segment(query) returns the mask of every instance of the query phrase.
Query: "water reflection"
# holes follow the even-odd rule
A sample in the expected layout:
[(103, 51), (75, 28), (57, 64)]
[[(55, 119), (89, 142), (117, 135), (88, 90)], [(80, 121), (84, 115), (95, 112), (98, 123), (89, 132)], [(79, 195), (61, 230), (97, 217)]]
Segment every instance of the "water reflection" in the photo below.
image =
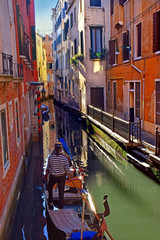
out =
[(104, 194), (108, 194), (108, 200), (110, 207), (111, 213), (107, 220), (109, 230), (115, 239), (122, 240), (151, 240), (155, 240), (159, 239), (160, 233), (159, 222), (160, 224), (160, 206), (159, 208), (160, 196), (159, 185), (150, 179), (131, 165), (127, 163), (123, 164), (117, 161), (98, 146), (87, 134), (82, 128), (79, 120), (72, 118), (70, 114), (62, 108), (53, 105), (53, 100), (44, 103), (50, 108), (50, 121), (44, 121), (43, 128), (43, 145), (33, 144), (30, 163), (27, 170), (22, 191), (19, 202), (10, 240), (21, 239), (29, 240), (32, 239), (45, 239), (49, 240), (53, 239), (50, 223), (46, 221), (45, 202), (43, 187), (43, 170), (47, 163), (47, 155), (53, 151), (55, 142), (59, 137), (63, 137), (72, 155), (79, 165), (84, 168), (85, 177), (85, 181), (98, 212), (102, 212), (104, 210), (102, 202)]
[(100, 149), (98, 145), (89, 138), (88, 141), (88, 170), (89, 174), (85, 181), (92, 195), (98, 211), (103, 210), (102, 201), (102, 197), (106, 192), (109, 196), (109, 202), (111, 210), (111, 215), (107, 219), (108, 225), (111, 232), (115, 239), (124, 240), (124, 239), (129, 240), (141, 239), (146, 240), (153, 239), (155, 240), (159, 238), (160, 231), (159, 227), (160, 217), (160, 209), (159, 204), (160, 196), (159, 185), (145, 175), (130, 164), (125, 165), (120, 163)]

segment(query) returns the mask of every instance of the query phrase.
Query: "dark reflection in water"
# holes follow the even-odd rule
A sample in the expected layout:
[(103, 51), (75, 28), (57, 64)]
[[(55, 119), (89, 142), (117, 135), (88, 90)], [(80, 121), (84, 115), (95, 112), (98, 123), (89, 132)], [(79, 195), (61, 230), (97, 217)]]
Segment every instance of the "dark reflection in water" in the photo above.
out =
[(80, 160), (81, 144), (81, 128), (78, 122), (69, 116), (68, 112), (64, 111), (63, 109), (53, 105), (53, 100), (50, 100), (44, 103), (50, 108), (49, 121), (44, 121), (42, 126), (43, 130), (43, 139), (39, 142), (33, 142), (29, 161), (25, 173), (24, 180), (18, 203), (16, 212), (9, 240), (58, 240), (58, 239), (53, 232), (50, 223), (46, 218), (45, 203), (45, 198), (43, 176), (44, 168), (46, 167), (48, 154), (52, 152), (54, 147), (55, 142), (59, 137), (63, 137), (68, 145), (72, 154), (78, 162)]
[(44, 240), (48, 239), (46, 230), (45, 232), (46, 224), (44, 200), (43, 181), (42, 177), (43, 163), (43, 158), (42, 145), (40, 146), (38, 142), (34, 143), (34, 141), (32, 145), (31, 157), (30, 161), (27, 167), (22, 188), (22, 189), (18, 203), (14, 221), (10, 237), (9, 240), (22, 240), (20, 239), (26, 240), (39, 239)]

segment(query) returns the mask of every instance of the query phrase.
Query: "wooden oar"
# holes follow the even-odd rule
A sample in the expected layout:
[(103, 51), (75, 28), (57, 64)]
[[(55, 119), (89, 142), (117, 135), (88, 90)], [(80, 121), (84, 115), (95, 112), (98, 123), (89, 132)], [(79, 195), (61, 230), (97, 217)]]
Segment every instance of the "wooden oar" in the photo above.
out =
[[(77, 190), (81, 196), (82, 198), (89, 207), (99, 222), (100, 224), (101, 222), (101, 221), (99, 217), (98, 216), (95, 211), (92, 210), (89, 203), (85, 198), (81, 192), (77, 187), (76, 185), (71, 178), (67, 172), (66, 173), (67, 175)], [(108, 235), (109, 236), (111, 240), (115, 240), (113, 238), (107, 229), (105, 230)]]

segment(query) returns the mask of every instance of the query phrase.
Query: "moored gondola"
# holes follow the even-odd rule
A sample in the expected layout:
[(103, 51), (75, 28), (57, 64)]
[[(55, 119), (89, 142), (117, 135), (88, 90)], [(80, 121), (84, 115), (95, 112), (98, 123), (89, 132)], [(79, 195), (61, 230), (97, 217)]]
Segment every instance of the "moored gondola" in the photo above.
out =
[[(64, 208), (59, 210), (58, 203), (58, 186), (54, 185), (53, 192), (54, 205), (52, 210), (48, 204), (48, 193), (47, 189), (45, 193), (46, 201), (46, 214), (48, 219), (48, 223), (51, 227), (47, 229), (51, 232), (49, 233), (50, 239), (59, 240), (66, 240), (64, 239), (75, 240), (85, 239), (87, 240), (91, 239), (93, 240), (108, 239), (104, 235), (105, 230), (111, 239), (113, 239), (109, 233), (104, 218), (110, 214), (110, 212), (107, 200), (107, 195), (104, 196), (104, 205), (105, 209), (103, 213), (99, 213), (97, 214), (91, 197), (89, 193), (84, 184), (84, 181), (81, 172), (76, 164), (72, 162), (72, 166), (71, 167), (74, 172), (74, 176), (71, 178), (68, 174), (65, 181), (64, 202)], [(66, 151), (67, 147), (64, 142), (60, 139)], [(67, 148), (67, 152), (71, 156)]]

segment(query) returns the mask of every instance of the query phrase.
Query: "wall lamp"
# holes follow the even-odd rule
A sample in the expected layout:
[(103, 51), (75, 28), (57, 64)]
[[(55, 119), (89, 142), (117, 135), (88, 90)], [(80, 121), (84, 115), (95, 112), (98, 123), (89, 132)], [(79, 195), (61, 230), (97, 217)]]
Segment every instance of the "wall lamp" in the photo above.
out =
[(119, 48), (121, 47), (121, 48), (125, 49), (129, 49), (130, 52), (131, 50), (131, 46), (117, 46), (116, 50), (116, 54), (120, 54)]
[(42, 95), (42, 99), (44, 99), (45, 98), (46, 90), (45, 91), (44, 86), (43, 84), (43, 89), (41, 91)]

